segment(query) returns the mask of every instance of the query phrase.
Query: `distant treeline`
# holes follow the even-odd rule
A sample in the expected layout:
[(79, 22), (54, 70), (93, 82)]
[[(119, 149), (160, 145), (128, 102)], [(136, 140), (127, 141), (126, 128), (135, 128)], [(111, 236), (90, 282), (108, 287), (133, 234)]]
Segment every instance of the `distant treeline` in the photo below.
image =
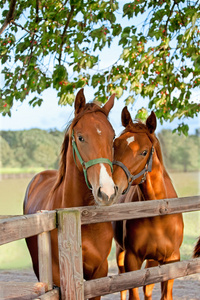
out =
[[(41, 167), (46, 169), (51, 168), (58, 168), (59, 164), (59, 157), (61, 145), (64, 137), (64, 133), (57, 130), (50, 130), (30, 129), (32, 130), (14, 131), (1, 131), (0, 134), (0, 166), (11, 168)], [(173, 134), (171, 130), (163, 130), (157, 134), (157, 136), (161, 144), (165, 165), (168, 170), (173, 171), (195, 171), (200, 170), (200, 153), (199, 151), (200, 139), (197, 129), (197, 134), (186, 137), (182, 135)]]
[(57, 168), (59, 163), (59, 155), (62, 142), (64, 137), (64, 133), (56, 130), (49, 130), (49, 131), (37, 129), (29, 129), (31, 130), (15, 131), (0, 131), (1, 157), (1, 163), (2, 167), (24, 168), (28, 167), (37, 168), (35, 167), (52, 168)]

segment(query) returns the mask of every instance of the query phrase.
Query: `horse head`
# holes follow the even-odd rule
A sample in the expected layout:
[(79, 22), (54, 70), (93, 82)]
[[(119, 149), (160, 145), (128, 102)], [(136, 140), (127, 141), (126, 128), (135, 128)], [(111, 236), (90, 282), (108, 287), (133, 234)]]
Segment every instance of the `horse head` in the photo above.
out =
[(113, 146), (113, 142), (115, 135), (113, 128), (107, 118), (110, 111), (114, 104), (115, 95), (112, 95), (105, 105), (101, 107), (94, 103), (86, 103), (85, 97), (82, 88), (78, 93), (75, 99), (75, 116), (71, 126), (71, 142), (74, 161), (79, 171), (84, 174), (85, 180), (87, 187), (92, 191), (96, 204), (101, 205), (111, 205), (115, 200), (117, 192), (117, 188), (113, 181), (112, 176)]
[(113, 178), (115, 183), (118, 187), (118, 195), (126, 193), (129, 189), (132, 184), (136, 185), (142, 183), (146, 178), (147, 173), (151, 171), (152, 165), (152, 158), (154, 150), (153, 146), (156, 140), (154, 133), (156, 126), (156, 117), (153, 111), (147, 119), (145, 125), (141, 122), (133, 122), (130, 114), (126, 106), (122, 111), (121, 120), (122, 118), (122, 125), (126, 128), (119, 137), (115, 139), (114, 144), (114, 167)]

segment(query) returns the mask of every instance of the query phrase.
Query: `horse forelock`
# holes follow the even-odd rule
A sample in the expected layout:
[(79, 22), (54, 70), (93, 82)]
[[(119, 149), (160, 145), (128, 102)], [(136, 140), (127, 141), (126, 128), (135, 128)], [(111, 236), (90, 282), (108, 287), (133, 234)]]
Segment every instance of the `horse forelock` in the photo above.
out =
[(67, 164), (66, 159), (67, 152), (70, 138), (69, 138), (73, 128), (83, 116), (84, 115), (90, 113), (96, 112), (100, 112), (104, 114), (107, 118), (106, 112), (98, 105), (94, 103), (87, 103), (82, 111), (76, 115), (72, 121), (71, 120), (67, 126), (66, 131), (63, 142), (61, 148), (60, 154), (60, 158), (58, 174), (57, 179), (52, 189), (52, 193), (60, 186), (63, 181), (65, 177), (66, 169)]

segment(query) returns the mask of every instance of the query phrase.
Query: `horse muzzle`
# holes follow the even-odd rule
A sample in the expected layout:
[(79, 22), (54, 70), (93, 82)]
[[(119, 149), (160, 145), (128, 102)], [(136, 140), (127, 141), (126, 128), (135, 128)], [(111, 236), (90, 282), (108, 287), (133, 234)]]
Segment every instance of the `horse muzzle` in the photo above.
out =
[(98, 204), (99, 205), (103, 205), (108, 206), (113, 204), (116, 200), (118, 192), (118, 188), (119, 187), (115, 186), (113, 188), (113, 193), (108, 193), (108, 190), (107, 192), (101, 187), (99, 187), (97, 193), (97, 197), (95, 197), (95, 199)]

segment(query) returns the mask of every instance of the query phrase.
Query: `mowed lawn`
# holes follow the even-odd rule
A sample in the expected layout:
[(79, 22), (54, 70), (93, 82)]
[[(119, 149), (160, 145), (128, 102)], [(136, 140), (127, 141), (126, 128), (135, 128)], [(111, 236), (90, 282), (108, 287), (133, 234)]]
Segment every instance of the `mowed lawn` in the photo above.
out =
[[(18, 179), (8, 179), (0, 181), (0, 215), (18, 215), (23, 213), (23, 201), (27, 185), (32, 178), (26, 178), (24, 179), (20, 178)], [(1, 246), (0, 247), (0, 269), (18, 268), (22, 268), (29, 267), (31, 263), (30, 257), (24, 240), (14, 242)], [(194, 245), (195, 245), (197, 238), (200, 234), (200, 212), (193, 212), (189, 213), (185, 213), (184, 216), (185, 229), (184, 232), (184, 239), (183, 244), (181, 248), (181, 259), (187, 259), (191, 258)], [(196, 172), (192, 172), (190, 173), (170, 173), (172, 181), (175, 187), (179, 197), (190, 196), (196, 195), (200, 194), (200, 182), (199, 184), (200, 177), (200, 173)], [(115, 266), (115, 246), (113, 242), (112, 250), (109, 257), (109, 261), (111, 266)]]

